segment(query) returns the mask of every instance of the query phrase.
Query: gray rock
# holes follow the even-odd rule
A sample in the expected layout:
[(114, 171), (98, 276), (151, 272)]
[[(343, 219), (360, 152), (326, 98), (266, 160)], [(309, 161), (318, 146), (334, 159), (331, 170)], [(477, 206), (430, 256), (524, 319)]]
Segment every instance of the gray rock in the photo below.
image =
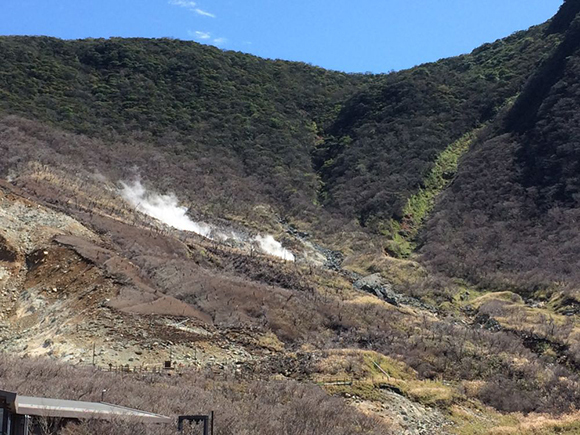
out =
[(431, 311), (436, 312), (435, 308), (426, 304), (415, 298), (397, 293), (393, 290), (393, 286), (382, 277), (380, 273), (376, 273), (362, 278), (357, 279), (353, 284), (354, 287), (362, 291), (375, 295), (381, 299), (395, 306), (406, 305)]

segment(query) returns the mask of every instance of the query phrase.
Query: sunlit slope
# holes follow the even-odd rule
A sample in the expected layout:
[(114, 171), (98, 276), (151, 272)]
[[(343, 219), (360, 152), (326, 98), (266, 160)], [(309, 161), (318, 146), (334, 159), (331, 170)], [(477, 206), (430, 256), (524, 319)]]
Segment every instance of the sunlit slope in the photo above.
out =
[(578, 272), (580, 237), (578, 229), (580, 183), (578, 177), (580, 165), (580, 81), (580, 21), (569, 14), (576, 2), (568, 2), (553, 22), (565, 37), (556, 50), (533, 75), (512, 108), (487, 130), (466, 155), (459, 168), (459, 173), (452, 186), (441, 198), (423, 236), (424, 246), (421, 251), (428, 263), (449, 274), (488, 284), (512, 286), (526, 292), (550, 289), (555, 282), (575, 288), (580, 279)]

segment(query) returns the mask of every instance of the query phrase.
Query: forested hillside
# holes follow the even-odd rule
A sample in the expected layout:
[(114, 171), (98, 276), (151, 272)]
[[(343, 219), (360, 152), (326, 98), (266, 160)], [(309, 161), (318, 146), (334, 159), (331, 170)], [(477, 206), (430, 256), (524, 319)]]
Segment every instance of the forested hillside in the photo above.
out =
[(546, 37), (542, 25), (481, 47), (467, 55), (443, 60), (398, 73), (385, 76), (347, 101), (335, 122), (328, 130), (329, 137), (317, 151), (321, 157), (317, 162), (325, 185), (324, 194), (326, 204), (358, 218), (361, 224), (378, 227), (390, 218), (402, 219), (401, 213), (408, 197), (418, 189), (439, 153), (460, 137), (494, 118), (502, 106), (519, 92), (529, 75), (545, 53), (549, 53), (557, 37)]
[(499, 286), (507, 284), (528, 292), (549, 287), (555, 282), (571, 284), (580, 281), (579, 269), (580, 235), (578, 228), (580, 189), (580, 18), (572, 19), (578, 8), (573, 9), (574, 2), (568, 2), (547, 31), (564, 34), (564, 39), (557, 49), (534, 74), (512, 108), (487, 130), (466, 156), (451, 189), (444, 194), (423, 234), (424, 245), (422, 252), (429, 263), (449, 274), (466, 278), (473, 282)]
[[(131, 166), (130, 160), (159, 187), (177, 189), (195, 203), (219, 205), (231, 212), (246, 206), (243, 202), (273, 202), (280, 211), (309, 207), (316, 199), (319, 183), (312, 169), (310, 154), (325, 124), (329, 123), (343, 100), (372, 77), (327, 71), (300, 63), (263, 60), (250, 55), (228, 52), (190, 42), (171, 40), (124, 39), (65, 41), (44, 37), (0, 37), (0, 54), (3, 60), (0, 66), (0, 109), (3, 114), (19, 115), (70, 132), (101, 140), (124, 154)], [(125, 142), (137, 143), (160, 156), (154, 161), (143, 159), (143, 150), (122, 151)], [(87, 161), (71, 155), (68, 162), (85, 165)], [(95, 164), (94, 170), (110, 173), (108, 166)], [(240, 204), (231, 205), (231, 195), (240, 195)], [(96, 160), (108, 152), (95, 149), (93, 153)], [(15, 159), (18, 152), (15, 144), (10, 151)], [(52, 151), (60, 152), (55, 143), (50, 143)]]
[[(438, 194), (453, 177), (458, 160), (461, 171), (420, 238), (425, 259), (444, 273), (478, 282), (494, 272), (551, 270), (548, 280), (570, 274), (563, 262), (544, 245), (547, 261), (535, 254), (542, 232), (550, 222), (559, 228), (549, 233), (574, 256), (575, 249), (562, 229), (573, 222), (578, 191), (576, 136), (576, 102), (577, 2), (567, 1), (553, 21), (485, 45), (468, 54), (399, 72), (375, 76), (334, 72), (299, 63), (273, 61), (176, 40), (121, 39), (65, 41), (44, 37), (0, 37), (0, 133), (6, 158), (0, 164), (4, 177), (24, 170), (31, 161), (104, 175), (114, 182), (140, 175), (156, 189), (176, 191), (200, 217), (235, 219), (258, 226), (279, 218), (323, 237), (348, 225), (349, 231), (363, 231), (383, 237), (389, 254), (408, 256), (414, 248), (414, 239)], [(520, 255), (509, 255), (515, 234), (528, 234)], [(266, 206), (266, 217), (255, 214), (257, 205)], [(479, 141), (474, 144), (475, 132), (486, 126)], [(436, 166), (447, 160), (455, 163), (446, 169)], [(482, 224), (489, 221), (494, 230), (484, 231)], [(461, 161), (461, 154), (471, 147), (468, 157)], [(433, 167), (440, 172), (434, 185)], [(428, 201), (420, 197), (428, 189)], [(509, 234), (497, 242), (497, 234)], [(504, 201), (495, 201), (499, 191)], [(523, 266), (526, 260), (538, 266)]]
[[(253, 204), (269, 204), (277, 214), (324, 229), (330, 220), (351, 221), (377, 231), (392, 217), (399, 218), (406, 199), (415, 192), (440, 152), (456, 139), (494, 117), (501, 106), (519, 91), (532, 69), (555, 44), (559, 35), (547, 36), (541, 26), (476, 49), (473, 53), (404, 71), (380, 76), (337, 73), (294, 62), (272, 61), (174, 40), (125, 39), (65, 41), (50, 38), (0, 37), (0, 93), (0, 111), (5, 115), (16, 115), (109, 144), (89, 150), (58, 150), (59, 141), (45, 139), (38, 128), (11, 118), (4, 131), (17, 129), (25, 136), (44, 145), (36, 146), (38, 157), (66, 153), (66, 162), (116, 178), (126, 175), (131, 167), (159, 188), (176, 190), (199, 208), (215, 216), (251, 216)], [(15, 143), (9, 149), (10, 162), (24, 161)], [(106, 162), (117, 154), (123, 163), (117, 165)]]

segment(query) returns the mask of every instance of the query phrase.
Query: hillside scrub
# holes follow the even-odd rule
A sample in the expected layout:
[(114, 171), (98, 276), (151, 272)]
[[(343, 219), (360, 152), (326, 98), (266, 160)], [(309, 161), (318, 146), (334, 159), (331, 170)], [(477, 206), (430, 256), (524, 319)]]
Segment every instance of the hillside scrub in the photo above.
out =
[[(98, 260), (90, 252), (109, 252), (120, 257), (116, 263), (132, 264), (129, 271), (115, 270), (114, 281), (134, 291), (177, 299), (198, 310), (200, 319), (209, 319), (210, 326), (221, 331), (243, 330), (251, 337), (275, 335), (284, 352), (295, 352), (304, 346), (319, 349), (355, 348), (373, 350), (401, 361), (416, 371), (421, 380), (480, 381), (486, 386), (471, 396), (504, 411), (536, 411), (565, 412), (580, 403), (579, 391), (568, 387), (578, 383), (578, 377), (563, 363), (547, 366), (541, 355), (526, 347), (522, 338), (507, 331), (488, 331), (475, 324), (458, 323), (455, 317), (442, 315), (438, 318), (429, 313), (403, 306), (397, 307), (354, 289), (341, 273), (320, 268), (255, 257), (248, 253), (173, 231), (134, 225), (140, 221), (125, 215), (124, 222), (100, 214), (96, 208), (87, 213), (80, 202), (58, 207), (76, 217), (101, 236), (101, 247), (92, 242), (72, 238), (69, 242), (60, 237), (56, 240), (105, 269), (110, 274), (108, 255)], [(517, 394), (523, 399), (518, 401), (500, 400), (499, 389), (504, 381), (512, 384), (511, 394)], [(431, 292), (441, 283), (428, 278), (424, 282), (424, 292)], [(45, 184), (25, 184), (47, 196), (51, 192)], [(179, 336), (174, 332), (173, 342), (187, 339), (187, 335)], [(571, 348), (569, 361), (574, 359), (575, 348)], [(60, 270), (47, 263), (48, 271)], [(259, 348), (252, 347), (252, 353), (260, 352)], [(96, 198), (93, 203), (107, 203)], [(68, 274), (66, 280), (75, 279)]]
[[(66, 41), (44, 37), (0, 37), (0, 54), (4, 60), (0, 66), (1, 113), (22, 116), (64, 132), (80, 134), (80, 154), (65, 152), (68, 163), (113, 177), (117, 168), (110, 168), (116, 154), (122, 158), (117, 167), (134, 168), (159, 191), (171, 190), (214, 215), (252, 220), (252, 211), (246, 209), (248, 203), (271, 205), (278, 215), (313, 227), (323, 234), (352, 222), (377, 231), (378, 223), (400, 218), (406, 200), (420, 188), (422, 180), (444, 148), (493, 116), (506, 99), (515, 95), (542, 54), (550, 50), (559, 35), (546, 37), (539, 27), (481, 47), (470, 54), (387, 75), (343, 74), (299, 63), (265, 60), (239, 53), (227, 52), (190, 42), (167, 39), (97, 39)], [(58, 141), (50, 140), (50, 147), (59, 154)], [(12, 145), (12, 153), (18, 154), (19, 145)], [(12, 165), (19, 160), (16, 154), (10, 161)], [(91, 138), (92, 146), (81, 137)]]
[[(0, 360), (0, 377), (4, 389), (25, 395), (87, 401), (100, 401), (102, 389), (107, 390), (105, 398), (107, 402), (171, 416), (209, 413), (214, 410), (216, 417), (215, 435), (261, 434), (266, 435), (282, 434), (291, 435), (316, 433), (317, 435), (386, 434), (391, 433), (385, 423), (358, 412), (341, 399), (328, 396), (317, 386), (299, 384), (293, 381), (260, 381), (246, 383), (235, 379), (213, 374), (209, 371), (183, 373), (178, 376), (163, 374), (156, 375), (118, 374), (98, 371), (91, 368), (76, 368), (49, 360), (19, 359), (2, 356)], [(174, 434), (176, 426), (155, 425), (138, 425), (120, 420), (111, 422), (89, 421), (67, 427), (64, 433), (71, 435), (107, 434), (116, 435), (153, 435)]]
[(441, 197), (421, 236), (423, 260), (431, 266), (449, 275), (462, 278), (490, 289), (512, 288), (524, 295), (553, 291), (555, 282), (562, 287), (574, 287), (580, 280), (577, 267), (580, 238), (578, 228), (580, 183), (578, 178), (580, 121), (578, 106), (580, 99), (580, 25), (578, 19), (572, 21), (561, 45), (533, 76), (511, 110), (499, 119), (466, 154), (454, 183)]

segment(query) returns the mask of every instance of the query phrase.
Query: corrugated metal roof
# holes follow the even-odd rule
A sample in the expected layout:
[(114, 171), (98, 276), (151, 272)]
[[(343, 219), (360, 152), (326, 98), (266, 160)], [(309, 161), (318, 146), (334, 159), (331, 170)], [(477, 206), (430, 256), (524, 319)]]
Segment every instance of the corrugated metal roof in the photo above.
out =
[(15, 402), (15, 410), (17, 414), (24, 415), (84, 419), (89, 419), (93, 418), (100, 419), (130, 418), (136, 421), (147, 423), (172, 423), (174, 419), (161, 415), (105, 403), (87, 402), (23, 396), (17, 395)]

